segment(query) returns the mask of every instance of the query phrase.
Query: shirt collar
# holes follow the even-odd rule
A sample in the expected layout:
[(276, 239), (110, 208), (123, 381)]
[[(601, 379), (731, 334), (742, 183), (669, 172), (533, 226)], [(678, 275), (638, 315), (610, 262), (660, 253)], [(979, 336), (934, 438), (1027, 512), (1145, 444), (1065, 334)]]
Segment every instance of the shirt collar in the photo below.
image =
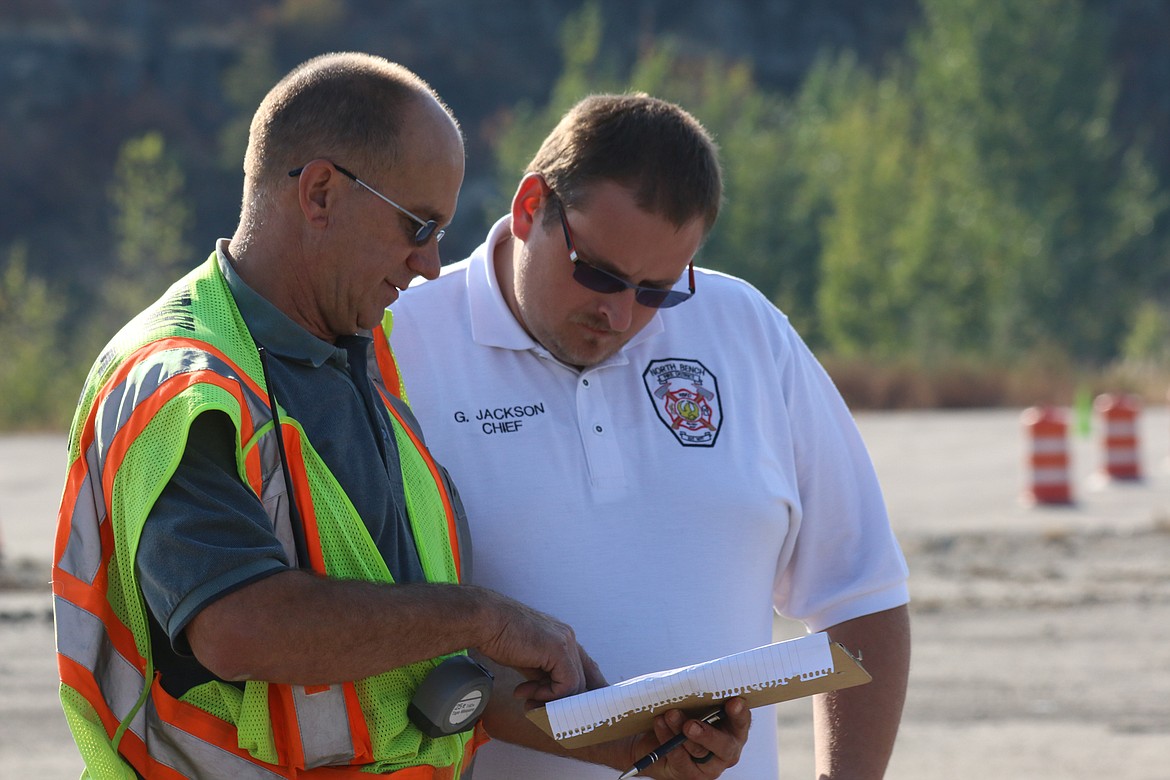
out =
[[(490, 230), (484, 243), (477, 248), (468, 259), (467, 284), (473, 341), (479, 345), (518, 350), (529, 350), (545, 356), (549, 353), (528, 334), (515, 318), (503, 296), (495, 270), (493, 259), (496, 247), (511, 236), (511, 216), (505, 216), (496, 222)], [(625, 352), (662, 331), (661, 312), (656, 312), (654, 317), (616, 354), (602, 364), (627, 361)]]
[(247, 285), (237, 272), (228, 252), (229, 239), (220, 239), (216, 245), (217, 262), (244, 321), (254, 340), (270, 352), (283, 358), (318, 368), (330, 360), (343, 368), (348, 365), (348, 354), (346, 349), (320, 339), (300, 326), (269, 301)]

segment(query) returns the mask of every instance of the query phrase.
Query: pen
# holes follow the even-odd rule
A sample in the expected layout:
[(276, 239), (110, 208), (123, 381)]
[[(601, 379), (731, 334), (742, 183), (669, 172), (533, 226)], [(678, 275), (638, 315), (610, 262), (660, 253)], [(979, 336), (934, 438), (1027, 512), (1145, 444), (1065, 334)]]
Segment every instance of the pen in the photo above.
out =
[[(687, 738), (684, 733), (680, 732), (642, 758), (636, 761), (632, 768), (621, 775), (618, 780), (625, 780), (638, 775), (647, 768), (683, 743)], [(701, 722), (713, 725), (727, 716), (722, 706), (700, 718)]]

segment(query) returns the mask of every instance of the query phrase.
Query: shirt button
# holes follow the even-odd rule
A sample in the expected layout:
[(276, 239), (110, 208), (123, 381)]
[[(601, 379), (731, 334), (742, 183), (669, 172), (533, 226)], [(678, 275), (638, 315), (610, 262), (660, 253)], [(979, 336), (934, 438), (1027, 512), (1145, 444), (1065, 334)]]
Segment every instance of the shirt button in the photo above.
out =
[(589, 385), (589, 380), (587, 379), (582, 379), (582, 382), (583, 386), (588, 387)]
[(597, 434), (602, 434), (603, 430), (602, 426), (598, 425), (597, 424), (594, 428), (594, 429)]

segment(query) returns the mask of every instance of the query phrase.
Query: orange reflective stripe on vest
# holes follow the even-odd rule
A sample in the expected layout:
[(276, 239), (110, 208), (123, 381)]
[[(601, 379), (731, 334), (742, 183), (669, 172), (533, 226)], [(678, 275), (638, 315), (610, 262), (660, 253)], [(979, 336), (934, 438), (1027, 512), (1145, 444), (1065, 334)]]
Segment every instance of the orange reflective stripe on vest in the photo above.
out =
[[(205, 774), (251, 778), (280, 778), (282, 769), (259, 762), (237, 747), (234, 726), (190, 705), (173, 700), (158, 702), (159, 688), (135, 711), (146, 686), (147, 659), (140, 654), (132, 631), (116, 616), (107, 596), (109, 563), (114, 553), (108, 496), (126, 451), (161, 407), (191, 385), (202, 382), (225, 389), (238, 400), (241, 411), (240, 439), (245, 440), (272, 419), (263, 392), (223, 354), (207, 343), (173, 338), (154, 342), (135, 353), (112, 375), (94, 401), (80, 439), (82, 451), (69, 470), (55, 547), (54, 606), (58, 629), (58, 663), (61, 680), (91, 702), (103, 702), (107, 708), (95, 707), (109, 736), (132, 715), (117, 749), (152, 776), (196, 777)], [(290, 765), (303, 767), (352, 761), (360, 751), (369, 760), (369, 739), (352, 683), (307, 695), (300, 686), (270, 686), (271, 695), (290, 699), (278, 709), (284, 714), (282, 735), (292, 736)], [(248, 459), (249, 484), (262, 496), (285, 489), (274, 436), (264, 435)], [(315, 568), (323, 572), (319, 542), (310, 546)], [(355, 750), (350, 727), (356, 719), (363, 750)], [(296, 492), (308, 491), (304, 481), (294, 478)], [(273, 517), (274, 525), (288, 524), (287, 507), (284, 518)], [(150, 360), (166, 353), (168, 360), (161, 364)], [(133, 398), (127, 392), (137, 371)], [(312, 507), (307, 493), (299, 504)], [(99, 450), (98, 440), (109, 443)]]
[[(370, 374), (381, 395), (383, 403), (410, 438), (416, 449), (422, 457), (436, 484), (442, 485), (442, 479), (437, 465), (418, 435), (402, 416), (396, 407), (394, 399), (400, 399), (405, 402), (404, 391), (395, 359), (389, 345), (384, 325), (378, 325), (372, 332), (375, 356)], [(463, 581), (460, 548), (457, 542), (458, 536), (457, 523), (454, 510), (450, 502), (450, 498), (445, 490), (440, 490), (455, 565), (460, 581)], [(388, 310), (387, 319), (391, 316)]]
[[(415, 760), (454, 765), (413, 767), (389, 773), (400, 780), (454, 780), (482, 739), (421, 737), (405, 717), (408, 693), (430, 667), (430, 659), (355, 682), (307, 687), (248, 682), (243, 699), (220, 683), (205, 683), (184, 694), (195, 704), (173, 698), (161, 686), (151, 658), (147, 610), (130, 561), (150, 505), (180, 454), (187, 425), (206, 410), (221, 410), (234, 420), (239, 474), (261, 504), (290, 562), (323, 575), (393, 581), (363, 523), (295, 420), (280, 416), (279, 438), (256, 350), (214, 256), (178, 283), (103, 353), (86, 387), (71, 436), (71, 457), (54, 549), (53, 586), (63, 707), (88, 766), (112, 767), (123, 759), (150, 778), (353, 778), (373, 764), (386, 769)], [(369, 360), (377, 366), (370, 374), (395, 424), (411, 506), (412, 530), (430, 580), (458, 583), (462, 570), (458, 521), (441, 471), (408, 423), (400, 376), (380, 328)], [(293, 531), (303, 532), (308, 560), (298, 561)], [(289, 503), (296, 503), (300, 522), (296, 528)]]

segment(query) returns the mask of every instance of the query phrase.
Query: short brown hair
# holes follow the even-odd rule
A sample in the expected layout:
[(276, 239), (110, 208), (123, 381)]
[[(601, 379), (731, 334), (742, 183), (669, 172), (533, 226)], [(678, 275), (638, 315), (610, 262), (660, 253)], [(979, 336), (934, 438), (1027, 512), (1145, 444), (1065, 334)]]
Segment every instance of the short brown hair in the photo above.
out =
[(261, 190), (287, 176), (287, 172), (316, 158), (327, 158), (368, 176), (396, 160), (405, 106), (425, 95), (435, 99), (455, 122), (454, 116), (422, 78), (403, 66), (373, 55), (352, 52), (325, 54), (309, 60), (296, 67), (269, 91), (253, 117), (244, 164), (246, 179)]
[(682, 107), (641, 93), (618, 95), (593, 95), (579, 102), (557, 124), (528, 166), (526, 173), (539, 173), (566, 205), (576, 205), (587, 199), (589, 185), (602, 181), (613, 181), (632, 190), (638, 206), (679, 226), (701, 216), (708, 232), (717, 220), (722, 198), (722, 178), (716, 144), (704, 127)]

